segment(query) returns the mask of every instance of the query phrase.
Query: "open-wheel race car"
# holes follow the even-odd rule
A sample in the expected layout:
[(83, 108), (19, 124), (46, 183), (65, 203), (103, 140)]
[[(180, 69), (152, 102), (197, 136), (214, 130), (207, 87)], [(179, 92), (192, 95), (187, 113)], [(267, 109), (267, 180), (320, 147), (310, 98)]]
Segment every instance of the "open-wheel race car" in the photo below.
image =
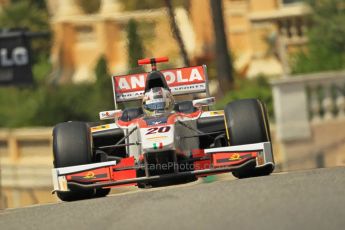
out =
[[(274, 170), (274, 162), (266, 110), (264, 104), (256, 99), (244, 99), (231, 102), (227, 104), (224, 110), (210, 111), (210, 107), (216, 100), (209, 95), (207, 71), (206, 65), (157, 71), (156, 63), (168, 61), (167, 57), (138, 60), (139, 65), (151, 64), (152, 71), (148, 73), (113, 76), (112, 80), (115, 106), (115, 110), (100, 112), (100, 120), (111, 119), (113, 122), (103, 125), (93, 126), (89, 123), (72, 121), (57, 124), (53, 131), (53, 141), (54, 169), (52, 170), (54, 191), (61, 200), (68, 201), (106, 196), (112, 187), (128, 185), (144, 188), (190, 182), (209, 175), (230, 172), (237, 178), (243, 178), (268, 175)], [(132, 101), (142, 101), (140, 106), (121, 110), (117, 108), (119, 103), (127, 104)], [(206, 94), (205, 98), (190, 100), (186, 100), (186, 96), (198, 96)]]

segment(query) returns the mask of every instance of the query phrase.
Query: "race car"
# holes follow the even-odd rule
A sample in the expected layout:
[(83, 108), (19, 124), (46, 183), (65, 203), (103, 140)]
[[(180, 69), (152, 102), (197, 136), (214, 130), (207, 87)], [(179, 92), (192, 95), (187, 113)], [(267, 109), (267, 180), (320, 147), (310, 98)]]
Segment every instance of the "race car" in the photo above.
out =
[[(157, 71), (157, 63), (169, 61), (167, 57), (138, 60), (139, 65), (151, 64), (151, 71), (146, 73), (112, 76), (115, 110), (100, 112), (100, 120), (111, 119), (110, 123), (95, 126), (89, 123), (75, 121), (59, 123), (53, 128), (53, 144), (54, 166), (52, 171), (54, 191), (62, 201), (69, 201), (106, 196), (112, 187), (123, 186), (136, 186), (140, 188), (148, 188), (190, 182), (209, 175), (231, 172), (236, 178), (243, 178), (268, 175), (272, 173), (275, 166), (274, 162), (267, 114), (264, 104), (256, 99), (244, 99), (231, 102), (222, 110), (210, 110), (216, 99), (210, 96), (208, 85), (207, 67), (205, 65)], [(118, 109), (120, 104), (127, 105), (124, 109)], [(139, 102), (137, 108), (134, 102)]]

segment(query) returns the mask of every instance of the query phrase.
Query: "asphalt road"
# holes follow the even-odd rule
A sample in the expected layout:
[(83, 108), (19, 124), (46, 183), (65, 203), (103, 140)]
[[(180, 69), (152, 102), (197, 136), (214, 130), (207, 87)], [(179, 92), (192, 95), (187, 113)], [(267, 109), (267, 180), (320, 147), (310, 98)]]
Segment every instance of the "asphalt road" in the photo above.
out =
[(265, 177), (236, 180), (227, 180), (204, 184), (196, 184), (156, 189), (147, 189), (142, 191), (110, 196), (110, 197), (67, 203), (62, 203), (7, 210), (0, 214), (0, 229), (57, 229), (61, 230), (74, 229), (201, 229), (291, 229), (317, 229), (338, 230), (345, 229), (345, 168), (333, 168), (277, 174)]

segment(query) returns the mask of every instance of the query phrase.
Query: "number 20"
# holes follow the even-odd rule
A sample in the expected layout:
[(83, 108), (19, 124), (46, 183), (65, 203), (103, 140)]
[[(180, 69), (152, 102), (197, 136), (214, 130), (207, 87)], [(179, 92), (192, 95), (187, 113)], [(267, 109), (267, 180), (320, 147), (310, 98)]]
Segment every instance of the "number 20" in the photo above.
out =
[(158, 128), (159, 127), (149, 128), (146, 134), (144, 135), (147, 135), (159, 133), (163, 133), (167, 132), (172, 128), (169, 126), (165, 126)]

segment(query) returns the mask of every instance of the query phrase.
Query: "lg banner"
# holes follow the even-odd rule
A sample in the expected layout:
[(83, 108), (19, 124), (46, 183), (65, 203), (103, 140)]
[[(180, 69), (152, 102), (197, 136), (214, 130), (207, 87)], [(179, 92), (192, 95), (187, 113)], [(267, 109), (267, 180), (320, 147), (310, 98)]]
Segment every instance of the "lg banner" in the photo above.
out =
[(0, 85), (23, 85), (32, 84), (33, 80), (31, 67), (30, 52), (30, 38), (24, 34), (26, 32), (0, 32)]

